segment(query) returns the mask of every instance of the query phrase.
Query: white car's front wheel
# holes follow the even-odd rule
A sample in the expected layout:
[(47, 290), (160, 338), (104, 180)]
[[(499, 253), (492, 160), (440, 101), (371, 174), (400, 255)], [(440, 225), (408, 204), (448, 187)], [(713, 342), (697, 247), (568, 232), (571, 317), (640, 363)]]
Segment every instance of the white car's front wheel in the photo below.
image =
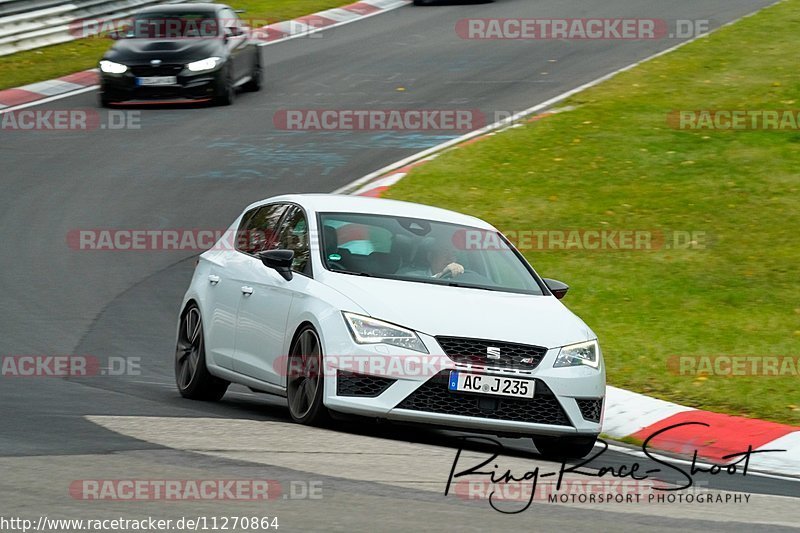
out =
[(288, 361), (287, 384), (287, 396), (290, 413), (293, 420), (299, 423), (309, 425), (318, 425), (328, 420), (328, 413), (323, 403), (324, 383), (323, 353), (319, 337), (316, 331), (310, 326), (305, 326), (297, 335), (292, 345)]
[(223, 397), (230, 383), (220, 379), (210, 374), (206, 366), (204, 335), (202, 320), (199, 308), (195, 305), (191, 305), (185, 311), (181, 319), (176, 350), (175, 368), (176, 384), (181, 395), (186, 398), (198, 400), (217, 401)]

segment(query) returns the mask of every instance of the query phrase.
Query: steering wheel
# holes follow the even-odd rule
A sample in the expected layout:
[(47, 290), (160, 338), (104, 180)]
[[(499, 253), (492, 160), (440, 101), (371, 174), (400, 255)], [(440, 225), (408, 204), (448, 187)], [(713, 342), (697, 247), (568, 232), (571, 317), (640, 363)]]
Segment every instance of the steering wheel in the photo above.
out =
[[(437, 279), (456, 279), (450, 270), (448, 270), (443, 274)], [(481, 275), (472, 270), (465, 269), (463, 273), (462, 273), (458, 276), (459, 278), (466, 275), (467, 274), (474, 274), (479, 276)]]
[(444, 273), (439, 276), (438, 275), (438, 279), (451, 279), (453, 278), (453, 274), (451, 270), (446, 270)]

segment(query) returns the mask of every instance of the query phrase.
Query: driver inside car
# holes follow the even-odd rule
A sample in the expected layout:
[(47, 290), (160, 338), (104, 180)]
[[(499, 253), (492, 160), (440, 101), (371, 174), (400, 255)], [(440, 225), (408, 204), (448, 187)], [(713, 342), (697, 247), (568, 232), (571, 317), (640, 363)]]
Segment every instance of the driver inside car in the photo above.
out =
[(464, 273), (464, 267), (460, 264), (456, 262), (455, 253), (452, 249), (446, 248), (434, 248), (428, 251), (427, 256), (429, 268), (425, 270), (415, 267), (400, 269), (397, 274), (404, 275), (408, 275), (423, 276), (435, 278), (450, 278), (459, 276)]
[(459, 263), (455, 262), (456, 259), (454, 251), (449, 249), (435, 249), (430, 254), (430, 272), (434, 278), (451, 277), (456, 277), (464, 273), (464, 267)]

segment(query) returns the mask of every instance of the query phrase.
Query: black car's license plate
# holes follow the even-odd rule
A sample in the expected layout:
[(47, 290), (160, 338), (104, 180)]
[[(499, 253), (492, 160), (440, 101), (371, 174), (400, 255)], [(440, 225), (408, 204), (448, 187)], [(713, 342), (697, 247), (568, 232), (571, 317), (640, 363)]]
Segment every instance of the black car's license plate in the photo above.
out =
[(154, 77), (137, 77), (136, 82), (137, 86), (169, 86), (177, 84), (177, 76), (156, 76)]

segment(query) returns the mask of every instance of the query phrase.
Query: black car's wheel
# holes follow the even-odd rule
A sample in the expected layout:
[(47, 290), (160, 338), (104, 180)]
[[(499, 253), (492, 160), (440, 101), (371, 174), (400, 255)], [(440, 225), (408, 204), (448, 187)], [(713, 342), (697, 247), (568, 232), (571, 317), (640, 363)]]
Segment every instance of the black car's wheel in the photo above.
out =
[(263, 72), (261, 66), (260, 60), (257, 59), (251, 73), (251, 78), (245, 86), (246, 90), (254, 92), (260, 91), (262, 87), (263, 76)]
[(230, 384), (210, 374), (206, 366), (203, 327), (199, 308), (195, 305), (191, 305), (186, 310), (181, 319), (176, 350), (175, 368), (176, 384), (181, 395), (186, 398), (197, 400), (216, 401), (222, 398)]
[(231, 105), (234, 101), (235, 97), (235, 88), (233, 79), (231, 74), (229, 71), (224, 73), (216, 99), (216, 104), (223, 106)]
[(559, 459), (579, 459), (588, 455), (592, 450), (597, 440), (597, 436), (578, 437), (564, 437), (534, 436), (532, 439), (537, 449), (542, 456), (546, 458)]
[(306, 326), (298, 334), (291, 347), (288, 360), (287, 383), (287, 398), (291, 417), (296, 422), (308, 425), (318, 425), (329, 420), (329, 415), (323, 403), (324, 386), (323, 367), (323, 356), (319, 336), (311, 326)]

